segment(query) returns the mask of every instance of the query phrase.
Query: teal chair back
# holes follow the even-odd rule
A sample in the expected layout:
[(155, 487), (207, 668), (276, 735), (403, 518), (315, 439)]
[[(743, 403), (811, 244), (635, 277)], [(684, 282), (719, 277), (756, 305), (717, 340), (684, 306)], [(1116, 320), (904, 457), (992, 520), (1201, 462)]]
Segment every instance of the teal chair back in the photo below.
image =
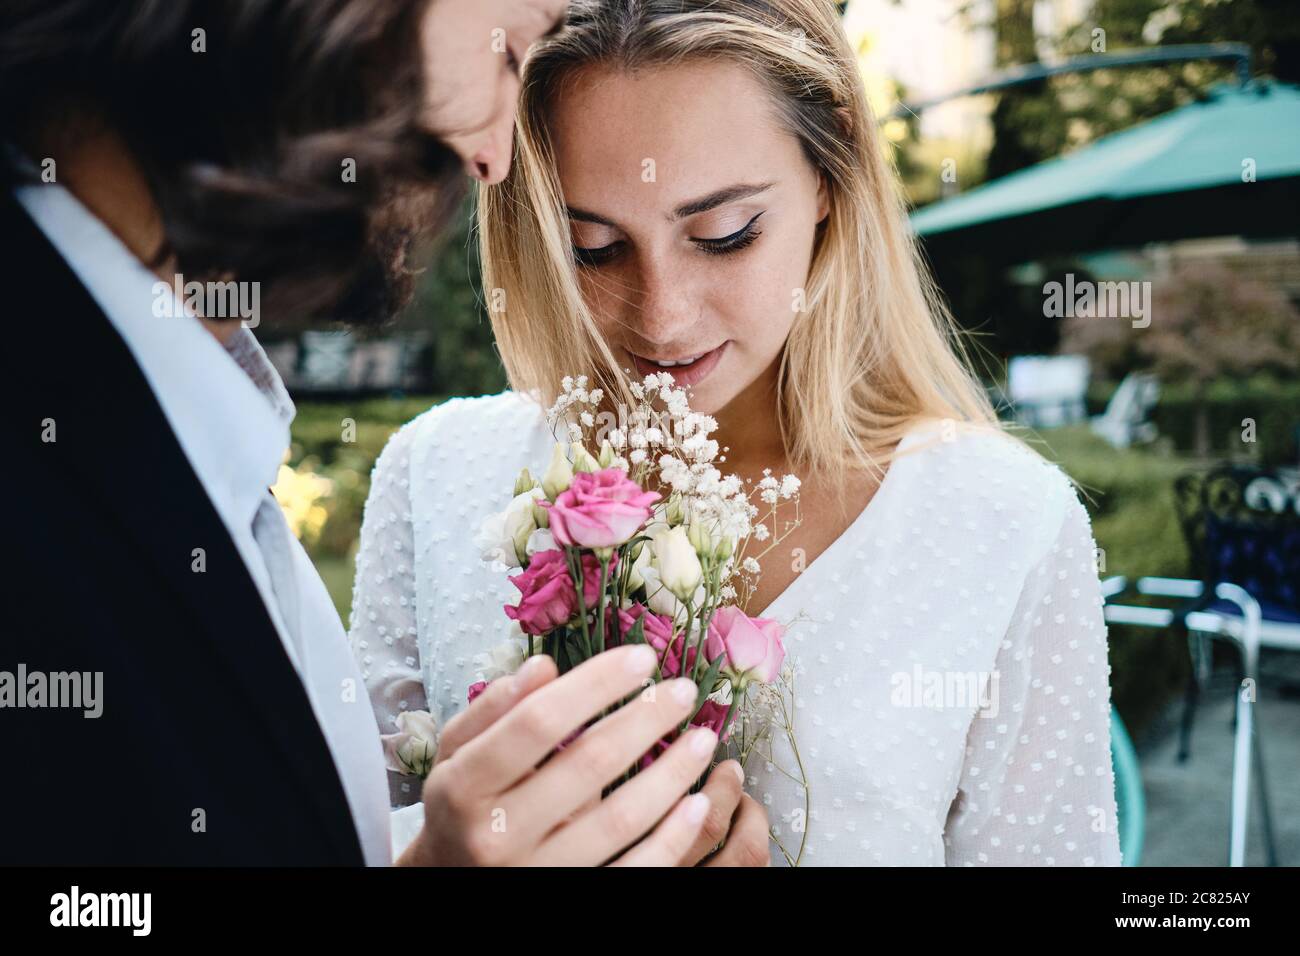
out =
[(1124, 725), (1117, 712), (1111, 708), (1111, 750), (1116, 789), (1119, 838), (1123, 866), (1134, 867), (1139, 866), (1143, 846), (1145, 827), (1145, 798), (1139, 762), (1131, 740)]

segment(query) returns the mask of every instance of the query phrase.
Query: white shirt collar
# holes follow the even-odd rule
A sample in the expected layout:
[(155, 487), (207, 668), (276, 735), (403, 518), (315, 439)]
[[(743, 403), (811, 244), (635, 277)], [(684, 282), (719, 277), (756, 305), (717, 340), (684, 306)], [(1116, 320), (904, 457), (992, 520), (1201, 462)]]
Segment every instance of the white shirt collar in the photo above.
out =
[[(177, 300), (171, 303), (172, 317), (156, 317), (155, 304), (161, 282), (75, 196), (58, 184), (39, 184), (15, 188), (16, 197), (116, 328), (141, 368), (195, 472), (229, 526), (247, 528), (276, 476), (287, 446), (294, 407), (280, 379), (249, 329), (241, 326), (225, 347)], [(50, 315), (44, 321), (60, 321)]]

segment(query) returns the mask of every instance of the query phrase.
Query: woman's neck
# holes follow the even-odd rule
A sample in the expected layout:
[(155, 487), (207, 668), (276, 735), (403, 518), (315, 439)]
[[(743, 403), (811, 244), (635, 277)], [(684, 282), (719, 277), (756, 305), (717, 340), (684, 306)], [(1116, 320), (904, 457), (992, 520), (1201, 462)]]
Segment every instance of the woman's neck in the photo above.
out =
[(714, 435), (727, 459), (720, 467), (724, 473), (734, 473), (746, 478), (755, 478), (765, 467), (777, 472), (787, 469), (787, 457), (779, 419), (779, 400), (777, 384), (780, 364), (779, 357), (768, 370), (745, 388), (726, 406), (714, 414), (719, 426)]

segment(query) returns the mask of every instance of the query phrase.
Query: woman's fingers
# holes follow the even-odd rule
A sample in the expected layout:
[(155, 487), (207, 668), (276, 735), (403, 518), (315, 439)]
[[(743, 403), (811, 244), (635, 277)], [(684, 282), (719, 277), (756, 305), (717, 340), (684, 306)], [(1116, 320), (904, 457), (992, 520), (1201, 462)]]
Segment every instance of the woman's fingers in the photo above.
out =
[(695, 842), (680, 862), (680, 866), (695, 866), (716, 850), (727, 836), (733, 816), (743, 795), (743, 770), (736, 760), (727, 760), (714, 768), (701, 792), (710, 797), (710, 811)]
[(549, 656), (537, 655), (528, 658), (517, 673), (494, 681), (464, 710), (448, 721), (440, 736), (437, 757), (438, 763), (449, 759), (456, 751), (485, 731), (528, 694), (556, 678), (557, 674), (556, 664)]
[(675, 866), (694, 842), (709, 810), (709, 798), (701, 792), (682, 799), (670, 814), (657, 826), (652, 834), (609, 865), (616, 866), (658, 867)]
[[(566, 818), (583, 805), (600, 797), (605, 787), (616, 781), (657, 743), (685, 721), (695, 706), (699, 689), (692, 680), (682, 678), (653, 685), (653, 692), (647, 691), (587, 729), (529, 779), (514, 787), (505, 798), (508, 808), (546, 806)], [(643, 832), (671, 806), (672, 800), (685, 793), (695, 778), (689, 778), (683, 786), (655, 809), (655, 815), (647, 820)], [(611, 847), (608, 856), (630, 843), (638, 834), (633, 834), (624, 844)], [(548, 834), (549, 828), (534, 834), (539, 842)]]
[[(651, 764), (585, 814), (557, 831), (542, 843), (539, 858), (544, 862), (555, 865), (592, 865), (608, 860), (638, 840), (660, 821), (707, 768), (717, 744), (717, 735), (709, 728), (695, 728), (681, 737)], [(621, 860), (628, 865), (675, 865), (690, 851), (705, 820), (690, 820), (690, 839), (679, 843), (684, 821), (676, 821), (662, 831), (658, 829)], [(707, 807), (708, 797), (700, 793), (705, 802), (693, 804)], [(665, 855), (670, 849), (677, 855)]]
[(770, 866), (769, 825), (767, 815), (762, 806), (746, 794), (742, 794), (736, 810), (732, 817), (729, 831), (722, 849), (706, 862), (704, 866), (763, 867)]
[[(646, 645), (631, 645), (600, 653), (564, 675), (521, 698), (487, 728), (456, 750), (457, 775), (468, 792), (479, 794), (502, 794), (509, 790), (566, 739), (594, 717), (636, 691), (652, 675), (657, 662), (654, 650)], [(629, 756), (629, 764), (639, 755)]]

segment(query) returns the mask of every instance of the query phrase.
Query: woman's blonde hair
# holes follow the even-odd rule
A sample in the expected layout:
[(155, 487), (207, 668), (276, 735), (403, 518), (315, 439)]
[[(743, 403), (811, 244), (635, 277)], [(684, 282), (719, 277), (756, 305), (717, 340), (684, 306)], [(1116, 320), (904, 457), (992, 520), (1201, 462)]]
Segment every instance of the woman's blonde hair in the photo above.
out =
[(494, 333), (511, 385), (550, 403), (566, 374), (588, 374), (612, 396), (627, 396), (625, 375), (603, 339), (579, 289), (567, 215), (545, 120), (563, 79), (592, 64), (628, 69), (698, 60), (725, 60), (745, 66), (769, 90), (781, 116), (829, 187), (830, 210), (816, 243), (804, 295), (806, 309), (796, 316), (781, 358), (777, 413), (791, 467), (834, 474), (846, 468), (881, 469), (908, 427), (926, 417), (989, 426), (997, 420), (982, 386), (967, 368), (960, 337), (917, 251), (895, 171), (883, 151), (853, 55), (830, 0), (573, 0), (565, 28), (532, 48), (524, 65), (515, 164), (504, 183), (479, 189), (478, 217), (485, 292)]

